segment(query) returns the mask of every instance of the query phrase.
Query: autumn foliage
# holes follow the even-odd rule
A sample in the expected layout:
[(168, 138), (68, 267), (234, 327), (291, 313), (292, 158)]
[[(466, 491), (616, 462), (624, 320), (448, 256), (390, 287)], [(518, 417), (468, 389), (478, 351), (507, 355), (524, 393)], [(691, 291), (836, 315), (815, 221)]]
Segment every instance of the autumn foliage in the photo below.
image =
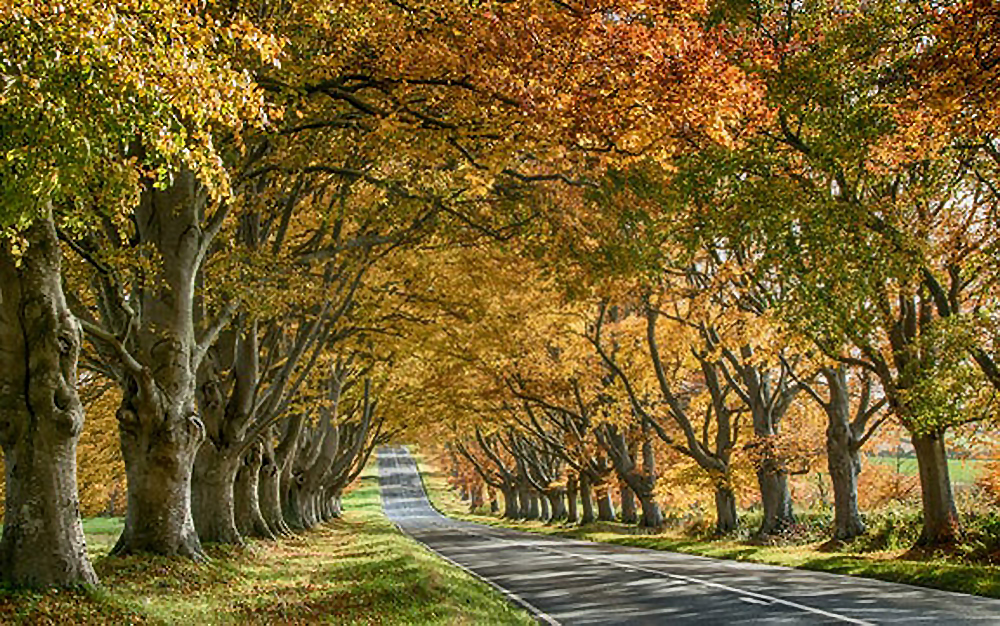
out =
[[(77, 447), (81, 513), (127, 515), (116, 553), (150, 552), (202, 559), (202, 541), (242, 545), (246, 537), (272, 539), (340, 515), (340, 496), (382, 442), (415, 440), (432, 448), (470, 503), (508, 515), (584, 523), (615, 518), (648, 527), (687, 522), (721, 535), (740, 532), (751, 518), (758, 538), (794, 533), (802, 509), (827, 511), (832, 538), (846, 542), (866, 533), (865, 510), (920, 496), (923, 546), (952, 546), (963, 534), (947, 457), (970, 428), (993, 426), (1000, 381), (997, 282), (999, 28), (995, 3), (976, 0), (925, 5), (892, 1), (812, 3), (609, 0), (503, 2), (311, 0), (251, 4), (192, 1), (0, 2), (0, 211), (7, 271), (22, 277), (46, 242), (62, 251), (49, 259), (46, 302), (65, 302), (64, 330), (41, 332), (7, 361), (11, 381), (30, 363), (50, 363), (32, 381), (60, 380), (53, 359), (79, 359), (75, 391), (86, 408), (85, 427), (60, 430), (60, 445)], [(5, 455), (41, 444), (29, 399), (0, 417)], [(921, 482), (871, 461), (888, 447), (915, 461)], [(61, 390), (52, 408), (77, 407)]]

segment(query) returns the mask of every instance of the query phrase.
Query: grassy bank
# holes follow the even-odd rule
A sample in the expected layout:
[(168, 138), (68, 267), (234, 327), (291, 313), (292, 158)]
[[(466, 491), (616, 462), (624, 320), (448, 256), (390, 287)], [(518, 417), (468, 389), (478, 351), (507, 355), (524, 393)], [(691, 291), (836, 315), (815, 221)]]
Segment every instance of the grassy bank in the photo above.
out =
[(445, 477), (422, 459), (420, 464), (432, 503), (443, 512), (469, 521), (564, 537), (727, 559), (747, 561), (864, 577), (992, 597), (1000, 599), (1000, 567), (976, 562), (956, 555), (938, 555), (915, 554), (899, 544), (891, 548), (857, 552), (863, 542), (854, 547), (830, 548), (823, 541), (787, 542), (783, 545), (763, 545), (752, 540), (716, 539), (687, 535), (678, 530), (651, 531), (617, 523), (600, 522), (583, 526), (504, 520), (489, 515), (469, 514), (467, 505), (448, 486)]
[(368, 473), (345, 499), (345, 517), (312, 532), (275, 542), (253, 542), (245, 551), (208, 546), (212, 560), (207, 566), (157, 557), (106, 558), (122, 525), (119, 519), (86, 520), (88, 546), (103, 584), (99, 589), (85, 591), (15, 592), (0, 590), (0, 623), (33, 625), (56, 624), (312, 624), (469, 624), (524, 625), (535, 623), (525, 613), (511, 606), (496, 592), (434, 556), (402, 534), (381, 514), (375, 475)]

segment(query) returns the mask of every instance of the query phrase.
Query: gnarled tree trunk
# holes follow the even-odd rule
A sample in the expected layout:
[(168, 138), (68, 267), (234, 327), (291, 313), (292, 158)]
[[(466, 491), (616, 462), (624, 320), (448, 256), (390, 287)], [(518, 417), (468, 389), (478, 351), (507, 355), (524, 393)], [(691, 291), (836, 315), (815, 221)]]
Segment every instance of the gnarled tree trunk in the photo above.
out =
[(286, 536), (291, 534), (291, 529), (285, 521), (281, 505), (281, 472), (278, 466), (265, 456), (262, 464), (258, 482), (258, 496), (261, 513), (271, 532), (277, 536)]
[(550, 521), (558, 521), (565, 520), (567, 516), (565, 501), (565, 490), (561, 488), (555, 488), (548, 491), (544, 496), (548, 499), (550, 514), (547, 519)]
[(3, 447), (6, 483), (5, 514), (0, 548), (0, 581), (16, 586), (69, 586), (98, 583), (87, 556), (79, 509), (76, 478), (76, 445), (84, 420), (83, 408), (76, 390), (78, 357), (81, 341), (79, 325), (68, 309), (61, 284), (60, 250), (49, 210), (23, 233), (29, 245), (18, 260), (5, 241), (0, 250), (0, 403), (0, 443)]
[(261, 511), (259, 500), (259, 478), (262, 465), (262, 444), (258, 442), (252, 445), (243, 456), (237, 472), (234, 489), (235, 518), (238, 531), (244, 536), (266, 539), (274, 539), (275, 535), (266, 522)]
[(185, 556), (199, 561), (205, 558), (191, 513), (191, 481), (194, 458), (205, 434), (194, 410), (193, 395), (185, 403), (161, 394), (147, 372), (143, 371), (136, 377), (143, 377), (142, 383), (129, 384), (118, 412), (121, 446), (127, 475), (128, 503), (124, 530), (112, 552), (117, 555), (147, 552), (172, 556)]
[(176, 171), (171, 184), (161, 191), (148, 184), (134, 213), (138, 240), (151, 246), (148, 254), (157, 271), (150, 281), (137, 289), (140, 312), (128, 338), (128, 357), (123, 357), (125, 373), (122, 381), (123, 397), (118, 413), (121, 444), (128, 482), (128, 508), (123, 532), (112, 553), (120, 555), (141, 552), (204, 558), (191, 513), (191, 477), (195, 457), (206, 433), (196, 409), (196, 372), (206, 348), (196, 340), (194, 317), (196, 279), (212, 236), (200, 228), (208, 196), (191, 170)]
[(231, 544), (243, 546), (244, 542), (236, 525), (235, 512), (235, 486), (236, 476), (239, 466), (239, 458), (233, 458), (233, 451), (228, 449), (222, 450), (217, 449), (212, 441), (207, 441), (200, 447), (193, 469), (192, 496), (192, 514), (199, 537), (204, 542)]

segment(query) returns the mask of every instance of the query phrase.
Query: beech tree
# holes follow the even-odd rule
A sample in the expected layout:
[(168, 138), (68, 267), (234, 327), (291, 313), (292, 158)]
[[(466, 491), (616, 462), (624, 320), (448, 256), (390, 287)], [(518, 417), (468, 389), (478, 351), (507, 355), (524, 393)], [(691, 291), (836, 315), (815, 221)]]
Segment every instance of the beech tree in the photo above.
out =
[[(11, 343), (4, 386), (23, 380), (21, 397), (11, 397), (3, 424), (5, 457), (9, 469), (1, 573), (13, 584), (62, 585), (96, 582), (83, 548), (75, 483), (75, 444), (83, 419), (76, 387), (76, 362), (80, 345), (79, 324), (69, 310), (61, 285), (58, 235), (64, 227), (82, 230), (119, 219), (134, 196), (143, 170), (186, 157), (192, 162), (206, 156), (205, 134), (186, 135), (176, 121), (184, 116), (195, 126), (230, 123), (253, 108), (255, 101), (245, 75), (216, 64), (218, 48), (243, 40), (238, 32), (207, 32), (203, 25), (194, 24), (182, 3), (164, 3), (140, 14), (81, 2), (38, 7), (13, 3), (0, 7), (0, 22), (5, 32), (0, 49), (4, 86), (0, 96), (3, 162), (0, 184), (7, 241), (4, 262), (12, 291), (4, 297), (4, 307), (21, 305), (5, 315), (4, 332), (34, 339)], [(25, 420), (27, 410), (50, 416), (46, 421)], [(33, 322), (22, 317), (31, 307), (38, 307)], [(142, 145), (145, 149), (129, 154), (130, 145)], [(222, 104), (229, 99), (244, 105)], [(93, 23), (110, 25), (96, 30)]]

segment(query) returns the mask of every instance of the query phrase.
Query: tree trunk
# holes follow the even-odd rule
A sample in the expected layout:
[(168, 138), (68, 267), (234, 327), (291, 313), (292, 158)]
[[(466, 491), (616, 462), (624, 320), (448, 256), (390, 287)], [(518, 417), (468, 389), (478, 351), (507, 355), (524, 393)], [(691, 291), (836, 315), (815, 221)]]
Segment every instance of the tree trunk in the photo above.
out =
[(535, 492), (528, 490), (528, 505), (529, 507), (527, 519), (536, 520), (540, 519), (539, 497)]
[(470, 512), (474, 512), (481, 508), (484, 504), (483, 487), (481, 483), (476, 483), (471, 489), (471, 499), (469, 508)]
[(549, 504), (550, 512), (549, 521), (558, 521), (565, 520), (567, 516), (565, 501), (565, 492), (560, 489), (554, 489), (546, 494)]
[(936, 546), (953, 544), (957, 540), (960, 533), (960, 523), (952, 492), (943, 431), (922, 435), (913, 434), (911, 439), (917, 458), (921, 487), (923, 514), (923, 529), (917, 544), (923, 546)]
[(239, 458), (231, 458), (232, 452), (227, 450), (219, 451), (211, 440), (203, 444), (197, 453), (192, 475), (192, 513), (199, 538), (202, 542), (228, 544), (241, 546), (245, 544), (236, 526), (234, 489), (239, 462)]
[(593, 496), (593, 490), (589, 476), (584, 473), (580, 473), (580, 492), (582, 507), (582, 514), (580, 524), (586, 524), (593, 523), (595, 519)]
[(618, 486), (621, 504), (621, 522), (631, 524), (638, 522), (638, 517), (636, 509), (636, 505), (633, 491), (624, 480), (620, 480)]
[(263, 516), (259, 501), (259, 479), (262, 462), (261, 453), (261, 443), (253, 444), (243, 456), (236, 475), (234, 490), (234, 510), (237, 529), (242, 536), (273, 540), (276, 536), (269, 527)]
[(859, 512), (857, 487), (860, 468), (860, 460), (858, 452), (854, 447), (849, 423), (835, 423), (831, 421), (828, 425), (826, 446), (828, 454), (828, 467), (833, 488), (834, 510), (834, 538), (840, 540), (850, 540), (865, 533), (866, 529)]
[(500, 507), (498, 502), (496, 488), (491, 486), (487, 488), (490, 507), (490, 511), (491, 515), (495, 515), (499, 513)]
[(830, 392), (830, 401), (823, 406), (827, 415), (826, 446), (828, 457), (828, 467), (832, 483), (834, 500), (834, 538), (840, 540), (850, 540), (864, 533), (866, 529), (859, 512), (857, 487), (860, 470), (860, 461), (857, 442), (852, 422), (847, 374), (844, 368), (828, 368), (823, 370)]
[(137, 289), (140, 314), (126, 341), (133, 362), (124, 363), (123, 398), (117, 414), (128, 489), (128, 505), (124, 530), (112, 553), (119, 555), (141, 552), (182, 556), (200, 560), (204, 558), (191, 513), (191, 482), (194, 459), (206, 433), (196, 409), (197, 346), (194, 323), (195, 285), (206, 242), (200, 223), (207, 204), (207, 194), (191, 170), (176, 171), (168, 188), (158, 191), (150, 185), (143, 193), (134, 215), (139, 241), (152, 246), (141, 252), (156, 268), (148, 283)]
[(721, 536), (732, 532), (736, 530), (738, 526), (738, 519), (736, 505), (736, 499), (731, 487), (727, 485), (717, 485), (715, 489), (716, 525), (716, 534)]
[(343, 515), (342, 504), (342, 495), (339, 491), (332, 495), (330, 502), (331, 519), (339, 518)]
[(568, 479), (567, 492), (567, 502), (568, 506), (567, 513), (567, 521), (572, 524), (579, 523), (579, 513), (577, 500), (579, 489), (576, 474), (571, 474)]
[(598, 509), (598, 520), (603, 521), (615, 521), (616, 517), (610, 490), (607, 486), (602, 486), (598, 491), (597, 501)]
[(505, 486), (501, 487), (504, 503), (504, 512), (502, 517), (506, 519), (515, 519), (519, 517), (518, 491), (515, 487)]
[(0, 251), (0, 424), (0, 442), (4, 455), (6, 484), (5, 513), (0, 549), (0, 581), (15, 586), (72, 586), (99, 582), (88, 559), (80, 517), (76, 478), (76, 443), (83, 425), (84, 411), (76, 390), (78, 357), (81, 341), (79, 325), (67, 307), (61, 285), (60, 250), (50, 212), (45, 214), (23, 233), (29, 245), (17, 261), (6, 242)]
[(128, 503), (124, 530), (111, 554), (120, 555), (148, 552), (170, 556), (182, 556), (198, 560), (205, 559), (191, 514), (191, 484), (194, 459), (204, 435), (203, 428), (194, 413), (193, 393), (189, 402), (176, 403), (156, 391), (151, 379), (140, 385), (130, 385), (118, 410), (121, 444), (127, 477)]
[(301, 477), (289, 472), (283, 472), (281, 480), (281, 510), (286, 524), (294, 531), (301, 531), (307, 528), (303, 515), (300, 498), (301, 496)]
[(550, 509), (549, 502), (548, 498), (543, 495), (539, 497), (538, 496), (537, 500), (540, 506), (539, 519), (547, 522), (551, 520), (551, 514)]
[(277, 536), (289, 536), (292, 531), (285, 521), (281, 504), (282, 487), (281, 482), (281, 473), (278, 467), (266, 452), (262, 459), (262, 465), (258, 482), (258, 497), (261, 513), (270, 531)]
[(774, 467), (774, 462), (770, 459), (765, 459), (757, 473), (758, 481), (761, 494), (764, 517), (758, 535), (768, 535), (780, 532), (794, 523), (791, 498), (787, 482), (787, 473)]
[(663, 519), (662, 512), (652, 493), (645, 493), (640, 495), (640, 503), (642, 515), (640, 522), (641, 526), (649, 528), (660, 528), (663, 524)]
[(521, 519), (533, 519), (531, 516), (530, 493), (525, 485), (523, 484), (519, 484), (517, 493), (518, 497), (519, 507), (518, 517)]

